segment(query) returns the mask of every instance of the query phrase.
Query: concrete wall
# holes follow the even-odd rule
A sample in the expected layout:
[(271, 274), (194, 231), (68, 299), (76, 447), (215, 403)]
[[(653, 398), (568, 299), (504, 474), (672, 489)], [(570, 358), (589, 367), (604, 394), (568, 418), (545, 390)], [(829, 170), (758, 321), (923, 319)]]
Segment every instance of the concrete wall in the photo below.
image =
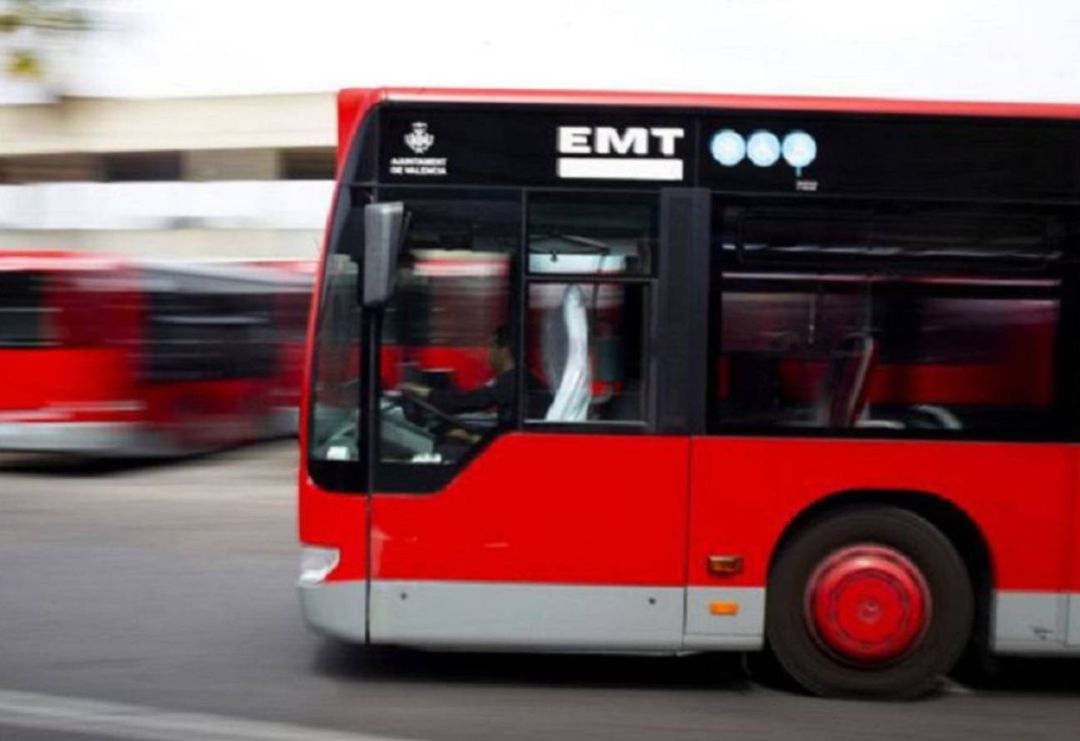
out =
[[(332, 182), (315, 180), (283, 180), (283, 157), (288, 153), (328, 158), (337, 136), (334, 94), (307, 94), (135, 100), (117, 99), (65, 99), (53, 104), (0, 106), (0, 164), (7, 163), (9, 181), (22, 184), (0, 185), (0, 249), (72, 249), (156, 257), (275, 257), (306, 258), (316, 256), (332, 193)], [(117, 182), (133, 178), (112, 172), (105, 164), (119, 157), (149, 158), (134, 153), (159, 153), (149, 159), (179, 155), (179, 168), (164, 176), (175, 180)]]
[(205, 229), (178, 229), (174, 230), (35, 230), (31, 231), (15, 230), (0, 231), (0, 249), (55, 249), (96, 252), (115, 255), (149, 257), (157, 259), (256, 258), (279, 258), (312, 259), (318, 256), (323, 234), (321, 229), (245, 229), (227, 230)]
[(0, 249), (72, 249), (160, 257), (315, 257), (332, 196), (333, 183), (320, 181), (263, 181), (251, 182), (68, 183), (13, 186), (0, 186)]
[(73, 98), (50, 104), (0, 106), (0, 156), (77, 152), (109, 152), (306, 147), (334, 146), (336, 134), (335, 95), (328, 93), (290, 95), (240, 96), (213, 98), (128, 100), (116, 99)]

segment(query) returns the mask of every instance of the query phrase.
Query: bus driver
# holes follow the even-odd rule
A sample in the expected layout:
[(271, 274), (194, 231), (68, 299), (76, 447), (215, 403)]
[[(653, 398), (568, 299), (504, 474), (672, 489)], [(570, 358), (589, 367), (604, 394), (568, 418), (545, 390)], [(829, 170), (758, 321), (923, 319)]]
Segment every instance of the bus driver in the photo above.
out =
[[(425, 400), (442, 411), (452, 415), (496, 409), (499, 428), (511, 427), (514, 420), (515, 379), (516, 363), (510, 346), (507, 328), (501, 325), (494, 333), (491, 339), (488, 358), (493, 377), (480, 387), (462, 392), (454, 388), (434, 388), (420, 383), (404, 382), (398, 386), (399, 390)], [(542, 418), (551, 402), (551, 395), (547, 388), (529, 373), (527, 381), (528, 385), (527, 414), (528, 418)]]

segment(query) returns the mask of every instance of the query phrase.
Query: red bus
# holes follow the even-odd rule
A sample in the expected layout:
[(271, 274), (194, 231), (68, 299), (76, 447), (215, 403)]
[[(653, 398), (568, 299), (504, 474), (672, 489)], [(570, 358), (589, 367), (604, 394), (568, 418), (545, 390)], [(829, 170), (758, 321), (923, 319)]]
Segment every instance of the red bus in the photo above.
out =
[(1080, 248), (1080, 107), (1061, 106), (648, 94), (378, 89), (340, 93), (338, 185), (325, 241), (302, 405), (299, 533), (303, 554), (299, 593), (306, 621), (320, 631), (359, 642), (430, 647), (661, 653), (768, 650), (800, 685), (819, 695), (914, 696), (929, 690), (966, 652), (1031, 655), (1080, 653), (1080, 549), (1076, 506), (1080, 399), (1075, 250)]
[(0, 255), (0, 364), (5, 382), (0, 390), (0, 450), (99, 456), (160, 456), (198, 452), (269, 436), (291, 434), (296, 428), (300, 365), (298, 354), (311, 290), (311, 275), (291, 266), (288, 271), (243, 265), (151, 263), (56, 252), (7, 252)]

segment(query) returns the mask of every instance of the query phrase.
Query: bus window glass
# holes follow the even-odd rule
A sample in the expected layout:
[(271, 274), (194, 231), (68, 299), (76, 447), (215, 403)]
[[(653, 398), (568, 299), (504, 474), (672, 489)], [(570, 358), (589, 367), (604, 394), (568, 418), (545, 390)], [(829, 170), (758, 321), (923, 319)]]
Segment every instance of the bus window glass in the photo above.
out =
[[(646, 301), (658, 234), (658, 207), (655, 195), (580, 193), (555, 194), (540, 193), (529, 200), (526, 364), (528, 369), (526, 416), (532, 422), (571, 423), (596, 422), (645, 422), (644, 364)], [(552, 279), (563, 275), (575, 277), (572, 282)]]
[(211, 293), (183, 286), (154, 290), (149, 296), (147, 316), (147, 340), (144, 359), (145, 377), (152, 382), (166, 382), (265, 377), (274, 374), (276, 367), (275, 327), (273, 321), (273, 295), (266, 291), (246, 291)]
[(324, 282), (314, 346), (317, 351), (313, 362), (312, 413), (309, 442), (309, 453), (313, 458), (321, 460), (356, 461), (359, 457), (358, 428), (359, 421), (360, 343), (361, 310), (358, 300), (358, 265), (349, 254), (329, 254), (326, 260)]
[(598, 422), (644, 422), (644, 327), (646, 286), (638, 284), (602, 283), (560, 283), (538, 282), (529, 286), (526, 347), (528, 377), (526, 414), (528, 420), (558, 423)]
[(658, 231), (658, 212), (655, 196), (640, 196), (589, 194), (538, 194), (529, 200), (529, 273), (561, 273), (644, 275), (650, 274)]
[(873, 435), (940, 435), (957, 437), (1019, 439), (1059, 434), (1055, 370), (1061, 293), (1060, 269), (1066, 226), (1059, 213), (1033, 208), (999, 209), (958, 209), (943, 205), (890, 202), (883, 203), (717, 208), (715, 228), (718, 263), (712, 317), (712, 427), (789, 431), (805, 428), (860, 431)]
[(0, 273), (0, 347), (14, 348), (23, 347), (39, 347), (49, 344), (48, 334), (39, 276), (31, 273), (13, 271), (9, 273)]
[(382, 199), (404, 201), (410, 218), (399, 265), (395, 295), (387, 308), (382, 325), (380, 419), (380, 460), (383, 464), (449, 468), (514, 423), (516, 408), (516, 346), (510, 327), (510, 286), (512, 261), (520, 241), (520, 200), (513, 194), (502, 197), (468, 192), (424, 195), (407, 192), (395, 195), (384, 193)]
[(1053, 425), (1055, 337), (1059, 314), (1058, 285), (1054, 280), (1000, 281), (973, 278), (932, 280), (849, 276), (778, 275), (767, 279), (725, 274), (719, 335), (722, 351), (714, 373), (719, 425), (782, 428), (821, 428), (878, 431), (940, 431), (948, 434), (1012, 437), (1046, 433)]

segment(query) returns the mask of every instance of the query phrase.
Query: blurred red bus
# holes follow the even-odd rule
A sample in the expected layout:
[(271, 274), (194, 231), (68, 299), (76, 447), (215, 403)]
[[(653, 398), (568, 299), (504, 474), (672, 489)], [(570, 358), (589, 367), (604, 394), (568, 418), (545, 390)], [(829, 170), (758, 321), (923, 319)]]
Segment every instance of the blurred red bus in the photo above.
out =
[(292, 435), (298, 424), (298, 412), (306, 346), (306, 333), (313, 281), (319, 262), (313, 259), (263, 259), (246, 261), (239, 263), (260, 270), (273, 279), (278, 285), (274, 301), (274, 323), (277, 333), (277, 369), (278, 381), (273, 390), (273, 406), (277, 410), (283, 426)]
[(184, 454), (295, 432), (299, 358), (311, 276), (303, 271), (277, 271), (236, 264), (155, 264), (56, 252), (11, 252), (0, 255), (0, 362), (6, 382), (0, 388), (0, 450), (99, 456), (155, 456)]

